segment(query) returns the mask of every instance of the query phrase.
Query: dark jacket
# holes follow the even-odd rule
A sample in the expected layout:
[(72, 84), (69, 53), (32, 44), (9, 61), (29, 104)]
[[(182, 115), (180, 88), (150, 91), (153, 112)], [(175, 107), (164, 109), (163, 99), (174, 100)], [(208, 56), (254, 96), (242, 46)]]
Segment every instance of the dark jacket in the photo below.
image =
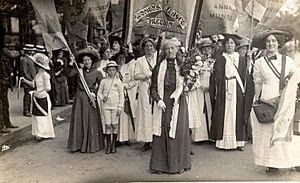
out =
[[(221, 140), (223, 137), (224, 122), (225, 112), (225, 99), (226, 95), (225, 86), (226, 88), (225, 68), (226, 60), (224, 56), (219, 55), (216, 59), (213, 72), (211, 76), (210, 83), (210, 87), (209, 89), (212, 102), (212, 123), (210, 131), (210, 138), (216, 140)], [(245, 98), (240, 87), (238, 87), (238, 82), (236, 91), (237, 93), (237, 101), (236, 106), (231, 106), (236, 108), (236, 140), (240, 141), (245, 140), (246, 136), (245, 134), (246, 130), (246, 124), (244, 116), (245, 115), (244, 108), (244, 102)], [(246, 66), (246, 62), (244, 57), (240, 56), (239, 61), (238, 71), (241, 78), (244, 83), (245, 78)]]
[[(34, 62), (30, 59), (28, 55), (24, 55), (26, 56), (22, 57), (20, 65), (20, 70), (21, 76), (30, 81), (33, 81), (35, 77), (36, 73), (36, 70)], [(22, 85), (25, 88), (31, 88), (31, 86), (23, 82)]]

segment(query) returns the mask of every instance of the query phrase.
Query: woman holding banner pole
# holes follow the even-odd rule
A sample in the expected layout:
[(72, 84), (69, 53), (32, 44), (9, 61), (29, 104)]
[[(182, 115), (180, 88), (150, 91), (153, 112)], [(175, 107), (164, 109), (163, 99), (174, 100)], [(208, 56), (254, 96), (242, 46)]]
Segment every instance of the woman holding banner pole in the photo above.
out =
[[(90, 103), (91, 101), (90, 97), (96, 98), (95, 94), (102, 78), (103, 78), (101, 72), (91, 65), (100, 59), (97, 50), (89, 47), (79, 51), (75, 54), (78, 62), (83, 62), (84, 68), (78, 70), (77, 75), (78, 87), (73, 104), (72, 111), (69, 134), (68, 145), (68, 149), (74, 152), (79, 151), (88, 153), (92, 153), (100, 150), (104, 148), (104, 140), (101, 121), (98, 106)], [(86, 82), (86, 85), (83, 84), (80, 79), (81, 75)], [(88, 87), (91, 96), (87, 96), (86, 87)]]

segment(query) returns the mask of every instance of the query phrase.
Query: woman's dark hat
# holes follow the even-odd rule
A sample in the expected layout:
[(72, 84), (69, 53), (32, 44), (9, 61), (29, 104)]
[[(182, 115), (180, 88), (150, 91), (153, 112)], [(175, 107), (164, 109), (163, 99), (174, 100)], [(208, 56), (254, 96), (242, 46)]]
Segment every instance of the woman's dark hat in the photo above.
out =
[(112, 47), (112, 46), (115, 40), (116, 41), (117, 41), (122, 48), (122, 41), (121, 37), (117, 36), (110, 36), (109, 39), (109, 43), (111, 47)]
[(230, 38), (234, 41), (237, 46), (238, 44), (238, 42), (242, 39), (239, 35), (226, 33), (221, 34), (224, 36), (224, 40), (223, 38), (222, 43), (224, 46), (225, 44)]
[(289, 41), (293, 38), (293, 34), (289, 31), (277, 29), (275, 29), (271, 28), (273, 29), (268, 29), (257, 33), (257, 34), (254, 35), (253, 40), (252, 46), (261, 49), (266, 49), (266, 40), (268, 36), (273, 35), (275, 36), (279, 44), (279, 47), (283, 46), (283, 44)]
[(88, 47), (86, 48), (85, 48), (75, 53), (75, 55), (74, 55), (77, 61), (82, 62), (83, 57), (86, 56), (90, 56), (93, 61), (94, 62), (99, 60), (100, 58), (98, 51), (98, 50), (92, 47)]
[(99, 52), (101, 57), (102, 57), (102, 56), (107, 49), (110, 49), (110, 46), (106, 44), (102, 45)]

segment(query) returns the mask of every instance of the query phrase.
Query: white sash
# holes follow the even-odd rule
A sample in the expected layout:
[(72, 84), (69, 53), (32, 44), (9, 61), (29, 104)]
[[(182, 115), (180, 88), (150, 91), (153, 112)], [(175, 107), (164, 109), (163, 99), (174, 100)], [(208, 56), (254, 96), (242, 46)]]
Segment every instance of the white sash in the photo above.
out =
[[(183, 90), (183, 80), (179, 73), (179, 68), (177, 64), (178, 63), (175, 63), (176, 77), (177, 79), (176, 84), (176, 88), (175, 90), (170, 97), (175, 99), (174, 105), (172, 111), (173, 109), (170, 125), (169, 137), (171, 138), (175, 138), (176, 132), (177, 122), (179, 107), (179, 98)], [(153, 134), (157, 136), (161, 136), (161, 127), (162, 113), (162, 109), (158, 106), (156, 102), (154, 103), (153, 114), (153, 118), (152, 125), (153, 129)], [(161, 99), (163, 99), (164, 92), (164, 77), (166, 72), (167, 66), (167, 61), (165, 60), (164, 59), (160, 65), (157, 80), (158, 93)]]
[[(236, 66), (234, 61), (235, 61), (234, 59), (235, 57), (232, 58), (232, 57), (225, 53), (223, 53), (223, 55), (228, 62), (229, 60), (229, 63), (231, 63), (235, 69), (231, 70), (234, 72), (233, 74), (236, 78), (239, 85), (241, 89), (243, 94), (245, 93), (245, 89), (241, 78), (238, 72), (238, 66)], [(234, 54), (233, 56), (238, 56)]]

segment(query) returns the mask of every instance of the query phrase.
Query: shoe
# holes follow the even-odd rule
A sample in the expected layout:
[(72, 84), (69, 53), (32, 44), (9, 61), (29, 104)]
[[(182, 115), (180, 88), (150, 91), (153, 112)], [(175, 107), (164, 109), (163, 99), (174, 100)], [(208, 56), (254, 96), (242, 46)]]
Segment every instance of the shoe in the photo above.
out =
[(163, 172), (156, 170), (152, 170), (151, 168), (150, 172), (153, 174), (163, 174)]
[(300, 166), (296, 166), (298, 167), (294, 167), (297, 172), (300, 172)]
[(124, 142), (127, 146), (131, 146), (131, 142), (130, 141), (126, 141)]
[(195, 155), (195, 154), (191, 149), (190, 151), (190, 155)]
[(1, 129), (0, 128), (0, 133), (10, 133), (11, 131), (5, 128)]
[(31, 117), (33, 116), (29, 113), (25, 113), (24, 116), (27, 117)]
[(118, 147), (122, 146), (122, 142), (118, 141), (116, 141), (116, 147)]
[(20, 126), (9, 124), (11, 125), (7, 126), (7, 128), (18, 128)]
[(244, 151), (244, 147), (240, 147), (242, 146), (236, 148), (238, 149), (236, 150), (240, 151)]
[(116, 144), (114, 142), (111, 146), (111, 151), (109, 151), (113, 154), (117, 152)]
[(279, 169), (277, 168), (271, 167), (267, 167), (266, 169), (266, 173), (274, 173), (279, 171)]
[(144, 152), (148, 151), (150, 147), (150, 143), (148, 142), (149, 143), (145, 143), (142, 149), (142, 152)]

